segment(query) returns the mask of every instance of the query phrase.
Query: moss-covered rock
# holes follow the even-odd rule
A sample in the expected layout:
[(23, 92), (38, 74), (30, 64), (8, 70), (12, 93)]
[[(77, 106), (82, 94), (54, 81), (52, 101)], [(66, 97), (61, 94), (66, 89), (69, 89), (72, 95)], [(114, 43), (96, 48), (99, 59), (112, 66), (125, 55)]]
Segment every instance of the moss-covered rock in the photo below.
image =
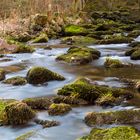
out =
[(82, 44), (86, 45), (95, 44), (96, 43), (96, 39), (92, 37), (86, 36), (70, 36), (72, 37), (67, 37), (61, 38), (61, 43), (67, 44), (70, 45), (81, 45)]
[(140, 30), (134, 30), (128, 34), (128, 37), (134, 37), (135, 38), (139, 36), (140, 34)]
[(98, 59), (100, 56), (100, 52), (98, 50), (86, 47), (71, 47), (67, 52), (67, 54), (64, 54), (57, 57), (56, 60), (63, 61), (68, 62), (66, 63), (79, 64), (86, 64), (90, 62), (95, 59)]
[(56, 73), (51, 71), (44, 67), (34, 67), (30, 69), (27, 74), (27, 81), (31, 84), (42, 84), (52, 80), (64, 80), (66, 79), (62, 76)]
[(36, 123), (43, 126), (43, 128), (55, 127), (56, 126), (60, 125), (61, 124), (57, 121), (53, 121), (45, 120), (35, 119), (35, 123)]
[(71, 36), (76, 35), (86, 35), (88, 33), (87, 29), (78, 25), (69, 25), (65, 27), (64, 30), (64, 34), (67, 35), (73, 35)]
[(27, 84), (27, 82), (26, 78), (18, 76), (14, 77), (4, 80), (3, 83), (8, 84), (10, 84), (16, 86), (23, 85)]
[(71, 84), (65, 86), (61, 89), (58, 91), (58, 95), (68, 96), (69, 97), (73, 97), (78, 99), (82, 99), (90, 103), (94, 104), (98, 98), (101, 98), (103, 96), (108, 95), (109, 92), (113, 97), (118, 98), (118, 97), (124, 99), (129, 99), (133, 97), (133, 94), (130, 92), (126, 90), (119, 88), (112, 88), (107, 86), (103, 86), (95, 85), (91, 84), (87, 79), (80, 79), (75, 82)]
[(0, 99), (0, 123), (2, 123), (5, 118), (4, 117), (4, 110), (7, 105), (17, 100), (11, 99)]
[(106, 60), (104, 64), (105, 67), (108, 68), (119, 68), (124, 67), (124, 65), (120, 60), (116, 59), (106, 58)]
[(32, 53), (36, 50), (31, 46), (29, 46), (25, 44), (14, 40), (14, 39), (10, 37), (9, 36), (6, 40), (8, 44), (17, 46), (13, 49), (15, 50), (12, 50), (12, 53)]
[(3, 122), (4, 124), (15, 125), (19, 125), (28, 123), (29, 121), (35, 117), (35, 114), (27, 104), (22, 102), (16, 101), (14, 102), (13, 102), (7, 105), (4, 109), (4, 115)]
[(47, 98), (43, 97), (42, 98), (38, 97), (40, 98), (29, 98), (22, 100), (24, 101), (21, 101), (25, 103), (33, 109), (40, 109), (38, 110), (43, 109), (48, 109), (52, 102)]
[(44, 43), (48, 42), (48, 36), (47, 35), (43, 33), (44, 34), (42, 34), (34, 39), (32, 42), (33, 43)]
[(64, 96), (57, 96), (53, 98), (53, 102), (57, 104), (62, 103), (73, 105), (84, 105), (88, 104), (88, 102), (82, 99), (78, 99), (74, 97)]
[(56, 104), (54, 103), (49, 107), (48, 114), (53, 116), (58, 115), (64, 115), (68, 113), (70, 110), (71, 112), (71, 106), (67, 104), (62, 103), (60, 104)]
[(140, 60), (140, 49), (136, 50), (135, 52), (133, 52), (131, 56), (130, 56), (132, 60)]
[(89, 135), (87, 136), (85, 136), (79, 139), (80, 140), (138, 140), (140, 139), (140, 135), (137, 129), (134, 128), (129, 126), (120, 126), (111, 128), (105, 129), (103, 129), (93, 128)]
[(113, 35), (108, 38), (103, 39), (96, 42), (98, 44), (113, 44), (126, 43), (130, 43), (134, 40), (132, 38), (123, 36), (124, 35)]
[(134, 48), (137, 47), (135, 48), (140, 48), (140, 42), (133, 42), (129, 44), (129, 46)]
[(2, 69), (0, 69), (0, 81), (4, 80), (5, 78), (5, 71)]
[(98, 113), (96, 112), (88, 113), (85, 118), (85, 120), (86, 124), (90, 126), (97, 125), (112, 124), (123, 124), (138, 123), (140, 122), (140, 109), (133, 109), (129, 110), (123, 110), (119, 111), (107, 112), (98, 112)]
[(111, 93), (109, 93), (104, 95), (103, 95), (96, 100), (96, 104), (102, 106), (113, 106), (117, 104), (118, 103), (118, 99), (114, 97)]

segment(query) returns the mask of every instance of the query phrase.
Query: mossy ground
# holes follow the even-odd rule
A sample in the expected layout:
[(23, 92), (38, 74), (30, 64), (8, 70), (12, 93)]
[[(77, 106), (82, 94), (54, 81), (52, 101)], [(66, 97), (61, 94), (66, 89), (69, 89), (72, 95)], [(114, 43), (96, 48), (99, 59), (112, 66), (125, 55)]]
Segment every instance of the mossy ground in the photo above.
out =
[(48, 38), (46, 34), (42, 33), (44, 34), (39, 34), (41, 35), (37, 37), (31, 42), (36, 43), (44, 43), (48, 42)]
[(78, 140), (140, 140), (140, 136), (138, 130), (135, 129), (135, 128), (127, 126), (118, 126), (120, 127), (116, 127), (105, 129), (100, 129), (96, 128), (92, 129), (92, 130), (89, 135), (84, 137)]
[(10, 84), (16, 86), (23, 85), (27, 84), (27, 82), (26, 78), (18, 76), (14, 77), (4, 80), (3, 83), (8, 84)]

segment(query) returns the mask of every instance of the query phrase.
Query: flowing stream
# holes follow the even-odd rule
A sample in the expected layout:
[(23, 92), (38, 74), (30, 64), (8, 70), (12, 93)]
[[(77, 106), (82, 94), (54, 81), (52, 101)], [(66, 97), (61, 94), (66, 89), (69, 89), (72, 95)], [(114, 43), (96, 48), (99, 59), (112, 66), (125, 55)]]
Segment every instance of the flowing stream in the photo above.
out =
[[(140, 79), (140, 61), (133, 61), (128, 57), (124, 56), (124, 52), (129, 49), (128, 44), (113, 44), (109, 45), (90, 45), (89, 47), (93, 48), (97, 48), (102, 54), (101, 59), (96, 60), (89, 64), (82, 66), (74, 66), (54, 61), (57, 56), (66, 52), (68, 48), (55, 48), (51, 50), (46, 50), (38, 48), (36, 50), (33, 54), (11, 54), (6, 57), (13, 60), (5, 62), (0, 61), (0, 67), (5, 67), (14, 66), (23, 67), (23, 69), (17, 72), (14, 72), (7, 74), (6, 79), (15, 76), (26, 76), (27, 71), (33, 66), (44, 66), (53, 71), (57, 72), (66, 77), (66, 81), (57, 81), (49, 82), (48, 85), (40, 86), (33, 86), (29, 84), (22, 86), (15, 86), (7, 85), (0, 83), (0, 98), (9, 99), (16, 99), (20, 100), (31, 97), (51, 96), (56, 95), (58, 89), (62, 87), (66, 84), (70, 83), (79, 77), (87, 77), (91, 79), (101, 85), (108, 85), (112, 87), (127, 87), (127, 84), (119, 80), (121, 78)], [(104, 108), (97, 106), (85, 106), (77, 107), (73, 108), (71, 112), (64, 116), (57, 116), (53, 117), (48, 115), (47, 111), (43, 111), (38, 113), (38, 118), (45, 120), (55, 120), (60, 121), (61, 125), (60, 126), (44, 129), (43, 130), (42, 126), (31, 123), (25, 126), (15, 127), (8, 126), (4, 126), (0, 127), (0, 140), (13, 140), (17, 137), (29, 131), (33, 130), (37, 133), (28, 140), (74, 140), (90, 132), (91, 128), (87, 126), (83, 121), (86, 113), (95, 111), (96, 112), (110, 110), (116, 110), (127, 109), (140, 106), (140, 103), (134, 101), (130, 101), (129, 105), (118, 106), (111, 108)], [(103, 65), (105, 60), (108, 56), (119, 59), (123, 62), (127, 64), (133, 64), (134, 66), (129, 68), (111, 69), (105, 69)], [(41, 44), (39, 45), (58, 44), (59, 40), (52, 40), (45, 44)], [(109, 126), (102, 126), (105, 127), (111, 127), (115, 125)], [(135, 40), (139, 41), (140, 37)], [(134, 126), (138, 127), (138, 124)]]

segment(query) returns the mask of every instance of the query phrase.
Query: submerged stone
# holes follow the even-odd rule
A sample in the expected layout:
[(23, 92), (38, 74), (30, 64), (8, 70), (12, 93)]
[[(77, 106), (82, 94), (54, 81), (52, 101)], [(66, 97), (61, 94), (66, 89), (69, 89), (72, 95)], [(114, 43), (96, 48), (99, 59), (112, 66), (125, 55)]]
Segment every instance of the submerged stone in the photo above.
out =
[(56, 73), (51, 71), (44, 67), (34, 67), (30, 69), (27, 74), (27, 81), (31, 84), (36, 84), (34, 85), (39, 84), (43, 84), (49, 81), (53, 80), (57, 80), (62, 81), (60, 80), (64, 80), (66, 79), (62, 76)]
[(112, 124), (123, 124), (138, 123), (140, 122), (140, 109), (132, 109), (130, 110), (123, 110), (119, 111), (105, 112), (96, 112), (88, 113), (85, 118), (85, 123), (90, 126), (97, 125)]
[(48, 114), (53, 116), (60, 115), (64, 115), (68, 113), (70, 110), (71, 112), (71, 106), (67, 104), (61, 103), (59, 104), (53, 104), (49, 107)]
[(43, 126), (43, 128), (47, 128), (54, 127), (59, 125), (61, 124), (57, 121), (53, 121), (45, 120), (36, 119), (35, 122), (36, 123)]
[(109, 128), (105, 129), (97, 128), (93, 128), (89, 135), (83, 137), (77, 140), (140, 140), (140, 135), (138, 130), (133, 127), (127, 126), (119, 126), (117, 127)]
[(7, 79), (2, 82), (5, 84), (10, 84), (16, 86), (23, 85), (27, 84), (27, 82), (26, 78), (18, 76), (14, 77)]
[(63, 61), (68, 62), (66, 63), (79, 64), (86, 64), (90, 62), (95, 59), (98, 59), (100, 56), (100, 52), (98, 50), (86, 47), (71, 47), (67, 52), (67, 54), (64, 54), (57, 57), (56, 60)]
[(34, 134), (35, 136), (35, 131), (30, 131), (16, 138), (15, 140), (26, 140), (33, 136)]

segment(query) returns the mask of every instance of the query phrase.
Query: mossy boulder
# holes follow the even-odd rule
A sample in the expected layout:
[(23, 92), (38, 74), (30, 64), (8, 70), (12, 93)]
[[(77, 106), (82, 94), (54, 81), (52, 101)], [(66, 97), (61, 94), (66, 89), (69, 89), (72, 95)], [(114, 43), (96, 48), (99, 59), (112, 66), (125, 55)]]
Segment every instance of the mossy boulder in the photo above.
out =
[(86, 35), (88, 33), (87, 29), (81, 26), (77, 25), (69, 25), (65, 27), (64, 30), (64, 34), (67, 35), (73, 35), (71, 36), (76, 35)]
[(61, 96), (57, 96), (53, 98), (53, 102), (57, 104), (62, 103), (73, 105), (84, 105), (88, 104), (88, 102), (82, 99), (76, 99), (75, 97)]
[(4, 118), (3, 122), (4, 124), (15, 125), (19, 125), (28, 123), (29, 121), (35, 117), (35, 114), (27, 104), (22, 102), (16, 101), (14, 102), (13, 102), (7, 105), (4, 110)]
[(52, 116), (60, 115), (64, 115), (68, 113), (70, 110), (71, 112), (71, 106), (67, 104), (62, 103), (60, 104), (56, 104), (54, 103), (49, 107), (48, 114)]
[(95, 59), (98, 59), (100, 56), (100, 52), (98, 50), (86, 47), (71, 47), (67, 52), (67, 54), (64, 54), (57, 57), (56, 60), (63, 61), (68, 63), (77, 64), (86, 64), (90, 62)]
[(129, 44), (129, 47), (138, 48), (140, 48), (140, 42), (133, 42)]
[(57, 80), (61, 81), (66, 79), (62, 76), (56, 73), (51, 71), (44, 67), (34, 67), (30, 69), (27, 74), (27, 81), (31, 84), (36, 84), (34, 85), (39, 84), (43, 84), (49, 81), (53, 80)]
[(138, 130), (133, 127), (127, 126), (119, 126), (117, 127), (109, 128), (105, 129), (97, 128), (93, 128), (89, 135), (83, 137), (78, 140), (138, 140), (140, 139), (140, 135)]
[(10, 84), (16, 86), (23, 85), (27, 84), (27, 82), (26, 78), (18, 76), (14, 77), (4, 80), (3, 83), (8, 84)]
[(104, 64), (105, 67), (108, 68), (119, 68), (124, 67), (124, 65), (120, 60), (116, 59), (106, 58), (106, 60)]
[(131, 43), (133, 40), (133, 38), (128, 37), (121, 35), (113, 35), (107, 38), (105, 38), (96, 42), (98, 44), (113, 44), (126, 43)]
[(132, 60), (140, 60), (140, 49), (136, 50), (135, 52), (133, 52), (131, 56), (130, 56)]
[(2, 123), (4, 118), (4, 110), (7, 105), (11, 103), (17, 101), (13, 99), (0, 99), (0, 123)]
[(93, 103), (97, 102), (95, 101), (102, 97), (106, 95), (110, 94), (113, 96), (111, 97), (118, 98), (127, 99), (127, 100), (133, 97), (133, 94), (130, 92), (124, 89), (118, 88), (112, 88), (107, 86), (103, 86), (95, 85), (91, 84), (87, 79), (81, 78), (83, 79), (80, 79), (71, 84), (67, 85), (66, 85), (61, 89), (58, 91), (58, 95), (66, 96), (71, 97), (73, 97), (77, 99), (82, 99), (88, 102), (89, 103), (95, 104)]
[(47, 98), (43, 97), (45, 98), (41, 97), (43, 98), (40, 97), (38, 98), (29, 98), (22, 100), (24, 101), (21, 101), (25, 103), (33, 109), (40, 109), (38, 110), (43, 109), (48, 109), (52, 102)]
[(70, 36), (72, 37), (67, 37), (61, 38), (61, 43), (67, 44), (70, 45), (80, 45), (81, 44), (86, 45), (95, 44), (96, 43), (96, 39), (92, 37), (86, 36)]
[(128, 37), (134, 37), (135, 38), (139, 36), (140, 34), (140, 30), (134, 30), (128, 34)]
[(5, 78), (5, 71), (2, 69), (0, 69), (0, 81), (4, 80)]
[(140, 122), (140, 109), (132, 109), (128, 110), (115, 111), (109, 112), (96, 112), (88, 113), (85, 118), (85, 123), (90, 126), (97, 125), (112, 124), (123, 124), (138, 123)]
[(6, 40), (8, 44), (17, 46), (13, 49), (15, 50), (12, 50), (12, 53), (32, 53), (36, 50), (31, 46), (29, 46), (25, 44), (14, 40), (14, 39), (10, 37), (9, 36)]
[(34, 39), (32, 42), (33, 43), (44, 43), (48, 42), (48, 36), (47, 35), (43, 33), (44, 34), (42, 34)]
[(106, 93), (108, 94), (103, 95), (96, 100), (96, 104), (102, 106), (113, 106), (118, 104), (118, 102), (119, 98), (115, 98), (111, 93)]

